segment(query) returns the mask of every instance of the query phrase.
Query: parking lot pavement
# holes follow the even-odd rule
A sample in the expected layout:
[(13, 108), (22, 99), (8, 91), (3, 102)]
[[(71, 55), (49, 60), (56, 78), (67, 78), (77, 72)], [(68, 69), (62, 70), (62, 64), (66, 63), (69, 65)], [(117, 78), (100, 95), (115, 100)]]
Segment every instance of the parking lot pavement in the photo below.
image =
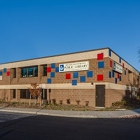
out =
[(5, 122), (18, 119), (31, 116), (31, 114), (17, 113), (3, 112), (0, 111), (0, 123), (3, 122)]

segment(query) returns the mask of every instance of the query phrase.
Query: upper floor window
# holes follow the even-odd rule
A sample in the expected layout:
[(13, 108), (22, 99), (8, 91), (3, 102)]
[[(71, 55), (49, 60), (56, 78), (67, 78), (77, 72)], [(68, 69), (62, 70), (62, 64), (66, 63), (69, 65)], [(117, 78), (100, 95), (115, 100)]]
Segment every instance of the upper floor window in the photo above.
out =
[(13, 78), (16, 78), (16, 68), (13, 68)]
[(43, 76), (47, 76), (47, 65), (43, 65)]
[(32, 67), (21, 68), (21, 77), (37, 77), (38, 75), (38, 67), (36, 66)]

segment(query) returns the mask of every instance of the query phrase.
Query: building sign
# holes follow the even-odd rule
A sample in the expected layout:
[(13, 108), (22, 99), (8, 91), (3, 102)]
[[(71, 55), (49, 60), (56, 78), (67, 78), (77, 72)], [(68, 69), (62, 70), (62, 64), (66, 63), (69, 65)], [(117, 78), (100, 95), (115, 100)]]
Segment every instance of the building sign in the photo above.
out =
[(122, 68), (123, 70), (122, 66), (116, 63), (114, 63), (114, 71), (121, 73), (122, 73)]
[(72, 71), (77, 71), (88, 70), (89, 68), (89, 62), (88, 61), (85, 61), (81, 62), (69, 63), (63, 64), (59, 64), (59, 72), (63, 72)]

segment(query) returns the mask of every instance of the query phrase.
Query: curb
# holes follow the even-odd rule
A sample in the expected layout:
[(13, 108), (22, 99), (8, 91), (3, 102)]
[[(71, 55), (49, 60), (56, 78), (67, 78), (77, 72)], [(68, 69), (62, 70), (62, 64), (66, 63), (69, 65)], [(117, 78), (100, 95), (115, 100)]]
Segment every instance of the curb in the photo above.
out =
[(18, 113), (22, 113), (36, 115), (43, 115), (50, 116), (63, 117), (67, 117), (80, 118), (99, 118), (97, 116), (89, 115), (72, 115), (60, 114), (46, 113), (48, 112), (45, 113), (37, 111), (36, 112), (30, 111), (24, 111), (10, 110), (0, 110), (0, 112), (5, 112)]
[(140, 117), (140, 115), (124, 115), (118, 118), (126, 118), (127, 120), (127, 118), (131, 119), (135, 118), (133, 119), (139, 119)]
[(20, 110), (8, 109), (0, 109), (0, 112), (4, 112), (19, 113), (27, 114), (36, 115), (44, 115), (49, 116), (64, 117), (79, 118), (96, 118), (100, 119), (102, 118), (106, 119), (105, 118), (115, 119), (119, 118), (117, 119), (122, 119), (123, 117), (123, 119), (127, 118), (132, 119), (138, 119), (140, 118), (140, 114), (128, 115), (118, 115), (120, 116), (116, 115), (118, 116), (114, 115), (113, 116), (111, 115), (107, 115), (106, 113), (103, 115), (99, 114), (101, 115), (96, 114), (90, 115), (90, 114), (88, 115), (87, 113), (87, 115), (83, 113), (77, 114), (67, 114), (63, 112), (59, 113), (60, 112), (55, 112), (53, 113), (49, 111), (47, 112), (41, 112), (41, 110), (36, 110), (32, 111), (28, 110), (29, 111), (24, 110)]

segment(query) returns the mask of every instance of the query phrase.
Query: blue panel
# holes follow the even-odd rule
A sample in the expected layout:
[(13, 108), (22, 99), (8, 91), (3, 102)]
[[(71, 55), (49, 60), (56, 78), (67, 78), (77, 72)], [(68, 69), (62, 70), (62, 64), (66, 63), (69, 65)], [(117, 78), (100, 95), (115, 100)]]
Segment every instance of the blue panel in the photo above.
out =
[(0, 77), (2, 75), (2, 71), (0, 71)]
[(73, 78), (78, 78), (78, 72), (74, 72), (73, 74)]
[(55, 72), (51, 72), (50, 74), (51, 78), (55, 77)]
[(112, 71), (112, 77), (114, 77), (114, 71)]
[(93, 77), (93, 71), (88, 71), (87, 73), (87, 77)]
[(109, 71), (109, 78), (111, 78), (111, 71)]
[(104, 62), (102, 61), (103, 62), (98, 62), (98, 68), (104, 68)]
[(115, 78), (115, 82), (117, 85), (117, 78)]
[(111, 58), (111, 50), (109, 48), (109, 55)]
[(55, 68), (55, 63), (51, 63), (51, 68)]
[(59, 72), (59, 67), (56, 67), (55, 70), (55, 72)]
[(51, 78), (48, 78), (47, 81), (48, 84), (51, 84), (52, 82)]
[(4, 71), (5, 74), (7, 71), (7, 69), (5, 67), (3, 71)]
[(77, 80), (72, 80), (72, 85), (77, 85)]
[(86, 80), (85, 76), (80, 76), (80, 82), (85, 82)]

